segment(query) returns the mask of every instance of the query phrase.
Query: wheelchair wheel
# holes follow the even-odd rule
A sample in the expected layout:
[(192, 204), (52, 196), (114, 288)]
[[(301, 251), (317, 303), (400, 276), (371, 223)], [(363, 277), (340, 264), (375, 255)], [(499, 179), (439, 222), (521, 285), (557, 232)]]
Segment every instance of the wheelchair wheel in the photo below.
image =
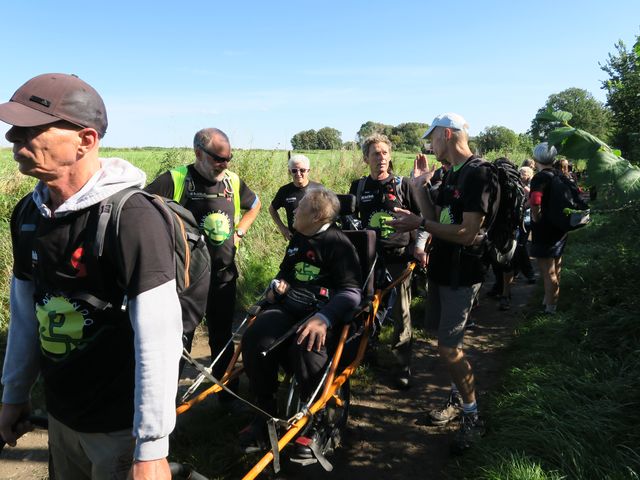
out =
[(301, 410), (302, 406), (302, 402), (300, 396), (300, 391), (296, 380), (294, 376), (291, 376), (288, 382), (283, 382), (283, 386), (286, 386), (282, 390), (282, 394), (280, 397), (281, 407), (280, 411), (284, 412), (284, 418), (290, 418)]
[(337, 391), (335, 396), (339, 399), (339, 403), (335, 398), (330, 399), (325, 408), (323, 413), (320, 417), (318, 427), (323, 430), (323, 441), (321, 446), (323, 454), (328, 454), (340, 446), (345, 427), (346, 427), (350, 408), (350, 382), (348, 378)]
[[(316, 414), (314, 421), (306, 426), (303, 431), (303, 435), (309, 432), (309, 430), (315, 430), (319, 436), (318, 440), (323, 454), (329, 454), (341, 444), (343, 431), (347, 424), (350, 407), (350, 382), (348, 378), (337, 391), (335, 395), (339, 401), (332, 397), (326, 404), (325, 408)], [(283, 396), (282, 401), (284, 406), (283, 410), (287, 419), (297, 413), (302, 407), (299, 395), (299, 390), (294, 378), (292, 378)]]

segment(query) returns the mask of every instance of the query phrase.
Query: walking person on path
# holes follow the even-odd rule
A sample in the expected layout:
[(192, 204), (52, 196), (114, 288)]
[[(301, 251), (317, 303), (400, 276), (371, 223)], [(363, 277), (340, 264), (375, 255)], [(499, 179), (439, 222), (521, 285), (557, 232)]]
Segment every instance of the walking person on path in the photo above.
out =
[(487, 168), (477, 168), (482, 161), (473, 154), (468, 144), (467, 122), (459, 114), (447, 113), (436, 117), (423, 138), (429, 138), (436, 158), (442, 162), (448, 162), (451, 166), (441, 185), (436, 202), (436, 215), (439, 221), (423, 218), (405, 210), (396, 209), (396, 219), (388, 223), (398, 231), (408, 231), (420, 227), (432, 235), (428, 275), (427, 318), (439, 319), (438, 342), (438, 354), (445, 362), (452, 381), (450, 395), (443, 408), (429, 412), (431, 424), (443, 426), (460, 417), (461, 425), (452, 445), (453, 452), (463, 452), (484, 434), (484, 424), (478, 413), (475, 382), (472, 368), (463, 350), (464, 331), (474, 299), (484, 279), (486, 266), (483, 260), (481, 239), (484, 220), (490, 212), (490, 181)]
[(562, 255), (568, 239), (568, 234), (554, 227), (544, 215), (544, 208), (549, 208), (548, 201), (550, 194), (550, 188), (555, 172), (553, 165), (557, 152), (556, 148), (546, 142), (537, 145), (534, 149), (533, 154), (537, 171), (531, 181), (530, 192), (531, 225), (532, 231), (531, 256), (537, 259), (540, 274), (544, 284), (544, 294), (543, 303), (545, 314), (555, 314), (560, 291), (560, 278), (562, 262)]

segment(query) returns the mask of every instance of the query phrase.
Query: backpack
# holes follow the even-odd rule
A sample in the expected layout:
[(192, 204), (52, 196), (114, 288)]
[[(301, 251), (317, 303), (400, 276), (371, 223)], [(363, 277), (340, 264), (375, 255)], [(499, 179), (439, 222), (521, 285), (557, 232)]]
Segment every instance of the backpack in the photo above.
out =
[(517, 167), (507, 159), (499, 159), (494, 162), (490, 162), (477, 158), (473, 158), (463, 167), (458, 178), (458, 185), (463, 184), (464, 170), (470, 166), (481, 168), (488, 168), (490, 172), (490, 182), (489, 211), (483, 227), (485, 234), (485, 240), (486, 252), (491, 262), (503, 266), (508, 265), (513, 258), (517, 244), (517, 235), (519, 228), (523, 228), (525, 197), (524, 187)]
[(590, 214), (589, 205), (581, 198), (577, 185), (560, 172), (553, 171), (553, 176), (543, 195), (546, 199), (542, 209), (542, 216), (546, 220), (555, 228), (565, 233), (582, 227), (586, 225), (590, 222)]
[(147, 192), (141, 189), (133, 187), (121, 190), (100, 202), (98, 209), (99, 215), (91, 253), (97, 258), (102, 256), (107, 231), (113, 232), (112, 238), (117, 238), (119, 231), (120, 214), (125, 203), (132, 195), (139, 194), (147, 197), (171, 227), (170, 231), (174, 247), (176, 289), (181, 304), (183, 329), (183, 334), (191, 334), (204, 317), (210, 280), (211, 260), (205, 240), (191, 212), (176, 202)]

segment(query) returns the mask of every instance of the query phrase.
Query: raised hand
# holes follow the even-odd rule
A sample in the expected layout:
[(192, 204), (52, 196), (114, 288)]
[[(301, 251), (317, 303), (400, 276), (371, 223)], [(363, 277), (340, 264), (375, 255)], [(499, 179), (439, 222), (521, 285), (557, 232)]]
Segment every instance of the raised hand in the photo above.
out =
[(429, 166), (427, 156), (424, 154), (417, 154), (414, 161), (414, 165), (413, 174), (414, 182), (420, 185), (424, 185), (430, 181), (434, 174), (436, 169), (436, 162), (433, 162), (431, 166)]

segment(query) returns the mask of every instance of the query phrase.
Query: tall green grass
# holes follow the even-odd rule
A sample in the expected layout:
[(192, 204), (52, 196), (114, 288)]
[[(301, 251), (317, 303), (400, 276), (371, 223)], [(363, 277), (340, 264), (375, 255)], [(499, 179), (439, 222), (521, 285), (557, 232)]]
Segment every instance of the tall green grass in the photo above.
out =
[[(242, 308), (252, 303), (277, 271), (285, 249), (286, 243), (277, 230), (268, 212), (268, 206), (281, 186), (291, 181), (287, 171), (287, 152), (264, 150), (234, 150), (234, 157), (230, 166), (261, 199), (262, 209), (256, 221), (239, 247), (237, 258), (240, 274), (238, 289), (238, 306)], [(6, 330), (8, 318), (8, 285), (12, 262), (8, 224), (11, 212), (18, 200), (32, 189), (35, 183), (33, 179), (20, 174), (14, 161), (10, 149), (0, 149), (0, 267), (2, 274), (0, 289), (0, 334)], [(311, 159), (312, 165), (311, 177), (338, 193), (347, 193), (352, 180), (366, 174), (368, 170), (359, 151), (349, 150), (334, 151), (317, 151), (303, 152)], [(191, 163), (194, 158), (192, 148), (128, 148), (124, 149), (102, 148), (101, 157), (119, 157), (127, 160), (144, 171), (149, 182), (165, 171), (175, 166)], [(393, 159), (396, 173), (408, 175), (413, 166), (413, 154), (394, 152)]]
[(640, 232), (640, 213), (636, 208), (596, 216), (593, 225), (571, 235), (564, 259), (559, 314), (550, 318), (532, 313), (520, 328), (507, 360), (509, 367), (501, 390), (485, 403), (489, 434), (471, 454), (452, 468), (451, 476), (459, 478), (490, 479), (568, 478), (573, 479), (638, 479), (640, 475), (640, 327), (639, 315), (640, 251), (636, 243)]

